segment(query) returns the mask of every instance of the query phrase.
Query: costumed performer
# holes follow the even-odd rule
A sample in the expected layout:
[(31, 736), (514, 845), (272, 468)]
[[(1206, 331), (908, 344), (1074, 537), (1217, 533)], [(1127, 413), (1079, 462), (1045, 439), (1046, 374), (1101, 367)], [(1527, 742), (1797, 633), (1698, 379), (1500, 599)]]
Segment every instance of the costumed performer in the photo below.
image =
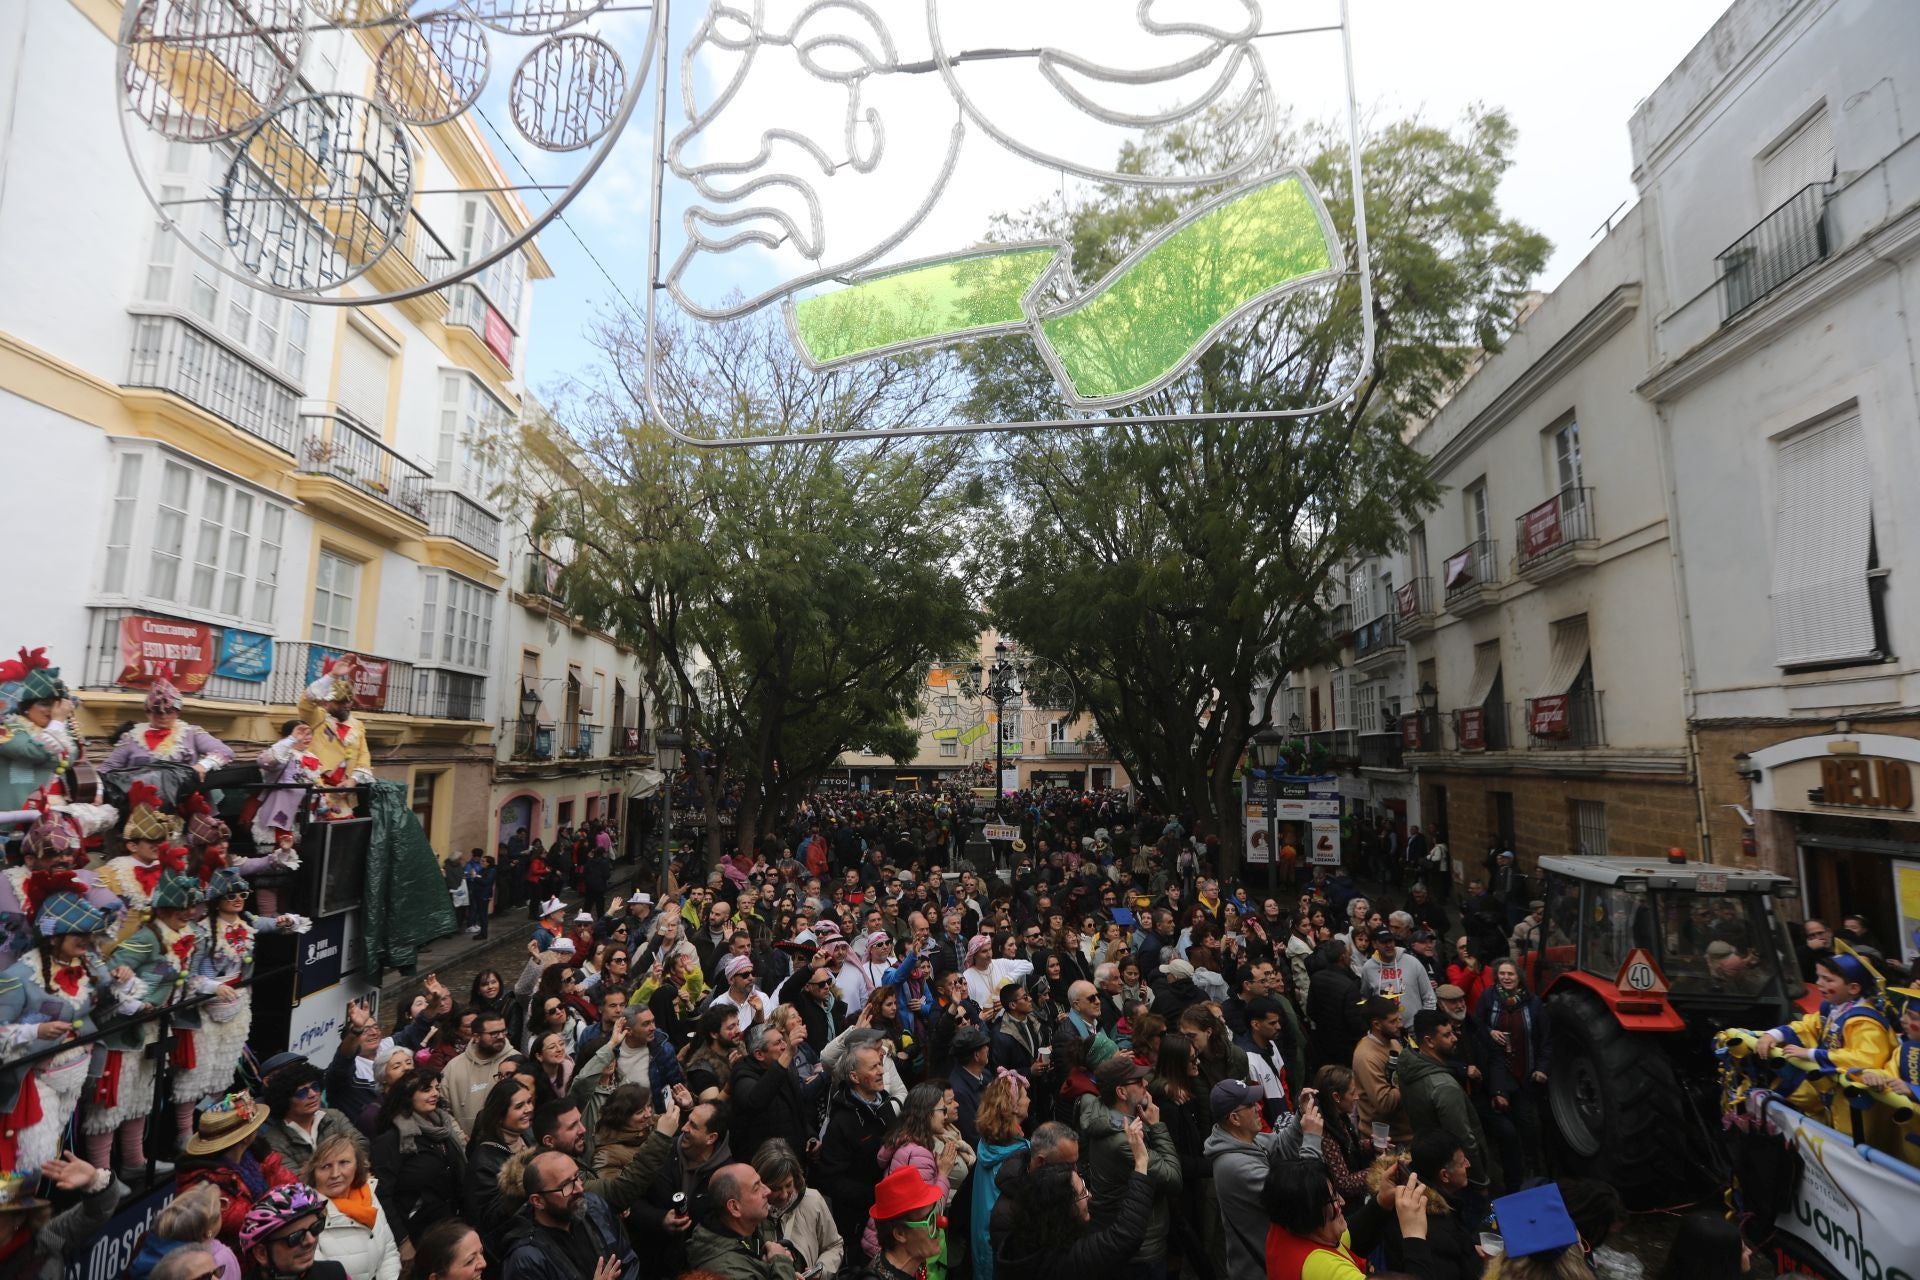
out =
[(82, 886), (88, 901), (111, 917), (118, 917), (125, 905), (90, 872), (82, 869), (86, 860), (85, 839), (90, 832), (83, 825), (80, 811), (112, 810), (110, 806), (75, 806), (71, 809), (46, 810), (18, 843), (16, 851), (21, 864), (0, 870), (0, 971), (34, 949), (35, 934), (25, 888), (33, 873), (68, 870)]
[[(297, 869), (300, 864), (299, 854), (290, 847), (284, 850), (274, 849), (263, 855), (236, 861), (229, 857), (232, 834), (230, 827), (216, 812), (203, 791), (187, 795), (178, 808), (186, 823), (185, 832), (190, 854), (190, 868), (204, 884), (214, 870), (225, 867), (245, 878), (278, 871)], [(259, 898), (263, 914), (275, 914), (277, 892), (271, 889), (260, 889)]]
[[(363, 786), (375, 780), (365, 729), (355, 716), (354, 675), (359, 671), (358, 658), (350, 653), (325, 663), (322, 675), (308, 686), (297, 703), (300, 715), (313, 731), (312, 753), (318, 758), (320, 782), (327, 787)], [(352, 817), (355, 806), (355, 799), (342, 793), (326, 796), (327, 809), (332, 817)]]
[[(189, 918), (204, 896), (199, 882), (186, 871), (186, 849), (169, 845), (159, 851), (160, 877), (150, 899), (150, 911), (140, 926), (117, 942), (110, 958), (115, 965), (129, 967), (138, 981), (138, 997), (143, 1008), (170, 1006), (190, 996), (212, 992), (216, 986), (204, 964), (195, 972), (201, 939)], [(148, 1021), (115, 1028), (102, 1041), (107, 1050), (103, 1067), (82, 1123), (89, 1163), (107, 1168), (112, 1162), (115, 1133), (119, 1136), (122, 1175), (137, 1176), (148, 1170), (143, 1131), (155, 1101), (157, 1067), (146, 1051), (158, 1038), (158, 1022)], [(173, 1047), (174, 1066), (185, 1069), (197, 1045), (176, 1030)], [(198, 1011), (182, 1010), (177, 1025), (191, 1031), (198, 1026)], [(154, 1172), (162, 1176), (172, 1173), (171, 1166), (157, 1165)]]
[(148, 719), (125, 732), (100, 767), (103, 772), (164, 762), (191, 765), (203, 778), (210, 769), (230, 764), (234, 758), (233, 750), (204, 730), (180, 718), (183, 694), (165, 677), (154, 679), (144, 699)]
[(125, 912), (114, 931), (116, 941), (144, 924), (162, 875), (160, 852), (178, 831), (176, 820), (164, 810), (157, 788), (143, 779), (129, 786), (127, 797), (129, 812), (120, 837), (124, 852), (108, 861), (99, 872), (102, 884), (125, 904)]
[(69, 721), (74, 705), (58, 669), (49, 665), (44, 648), (21, 648), (17, 658), (0, 662), (0, 703), (11, 704), (11, 710), (0, 723), (0, 814), (67, 801), (71, 767), (84, 758), (84, 744), (75, 734)]
[(273, 789), (262, 791), (249, 817), (256, 850), (272, 850), (283, 865), (291, 869), (299, 865), (296, 849), (299, 818), (310, 797), (305, 788), (320, 784), (321, 759), (313, 750), (314, 729), (303, 720), (293, 719), (282, 725), (282, 738), (259, 753), (258, 762), (264, 783), (276, 784)]
[[(85, 888), (70, 871), (40, 871), (30, 876), (27, 887), (35, 934), (33, 949), (0, 974), (0, 1058), (19, 1058), (93, 1032), (95, 1008), (112, 1005), (108, 972), (92, 946), (98, 933), (106, 927), (107, 915), (87, 899)], [(30, 1065), (0, 1070), (0, 1167), (33, 1174), (59, 1153), (65, 1131), (87, 1083), (91, 1047), (75, 1046)]]
[(219, 996), (201, 1008), (201, 1025), (194, 1033), (193, 1065), (179, 1070), (172, 1087), (181, 1139), (193, 1132), (194, 1107), (203, 1099), (227, 1094), (250, 1035), (252, 1016), (251, 988), (245, 985), (255, 972), (256, 934), (282, 931), (305, 932), (312, 923), (299, 915), (256, 916), (245, 910), (249, 885), (236, 868), (201, 863), (208, 914), (199, 927), (206, 959), (203, 971), (219, 984)]
[(1895, 1038), (1885, 1016), (1874, 1003), (1880, 985), (1876, 974), (1856, 955), (1845, 949), (1816, 960), (1815, 984), (1823, 1000), (1817, 1011), (1763, 1033), (1754, 1049), (1763, 1062), (1777, 1046), (1788, 1061), (1783, 1065), (1781, 1087), (1789, 1103), (1850, 1137), (1856, 1136), (1855, 1114), (1831, 1079), (1817, 1086), (1809, 1073), (1843, 1073), (1853, 1068), (1881, 1069), (1891, 1055)]

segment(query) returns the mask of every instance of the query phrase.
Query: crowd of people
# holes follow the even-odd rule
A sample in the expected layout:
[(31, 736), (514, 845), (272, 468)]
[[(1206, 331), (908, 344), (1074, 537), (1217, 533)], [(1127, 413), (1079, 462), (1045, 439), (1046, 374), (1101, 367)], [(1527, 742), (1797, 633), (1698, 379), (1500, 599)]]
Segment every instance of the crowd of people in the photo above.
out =
[[(438, 980), (387, 1019), (355, 1004), (326, 1067), (287, 1053), (258, 1064), (257, 1091), (235, 1088), (252, 935), (301, 920), (249, 914), (247, 881), (220, 860), (218, 820), (137, 794), (115, 836), (123, 852), (97, 875), (85, 869), (84, 812), (49, 790), (23, 841), (8, 936), (17, 959), (0, 979), (0, 1042), (27, 1065), (6, 1072), (0, 1184), (0, 1267), (58, 1274), (61, 1247), (102, 1224), (132, 1177), (172, 1177), (179, 1193), (140, 1242), (135, 1280), (477, 1280), (634, 1280), (642, 1276), (782, 1280), (1057, 1277), (1091, 1266), (1146, 1280), (1343, 1280), (1372, 1258), (1426, 1280), (1477, 1280), (1491, 1256), (1524, 1279), (1585, 1259), (1627, 1268), (1605, 1244), (1620, 1207), (1606, 1187), (1576, 1179), (1544, 1184), (1540, 1109), (1553, 1065), (1549, 1026), (1518, 954), (1539, 935), (1539, 905), (1468, 884), (1457, 919), (1420, 880), (1381, 903), (1335, 869), (1317, 868), (1284, 900), (1217, 879), (1211, 842), (1114, 794), (1047, 793), (1019, 798), (1024, 835), (1003, 877), (952, 862), (965, 797), (820, 797), (801, 807), (792, 828), (709, 868), (682, 857), (661, 884), (595, 905), (589, 884), (528, 877), (525, 959), (479, 973), (459, 998)], [(166, 1078), (181, 1138), (174, 1165), (150, 1160), (139, 1143), (156, 1096), (150, 1021), (96, 1052), (59, 1050), (108, 1013), (158, 1008), (187, 990), (210, 998), (174, 1021)], [(16, 715), (56, 714), (64, 691), (28, 671), (14, 692)], [(1738, 1234), (1697, 1258), (1687, 1280), (1734, 1280)], [(353, 736), (325, 679), (308, 692), (326, 735)], [(514, 918), (510, 894), (470, 896), (470, 929)], [(167, 745), (166, 699), (156, 694), (138, 740)], [(74, 1205), (58, 1216), (34, 1193), (41, 1179)], [(299, 766), (321, 779), (341, 765), (338, 753)], [(580, 871), (606, 852), (588, 832)], [(78, 1108), (83, 1151), (62, 1141)], [(449, 885), (476, 889), (469, 865)]]

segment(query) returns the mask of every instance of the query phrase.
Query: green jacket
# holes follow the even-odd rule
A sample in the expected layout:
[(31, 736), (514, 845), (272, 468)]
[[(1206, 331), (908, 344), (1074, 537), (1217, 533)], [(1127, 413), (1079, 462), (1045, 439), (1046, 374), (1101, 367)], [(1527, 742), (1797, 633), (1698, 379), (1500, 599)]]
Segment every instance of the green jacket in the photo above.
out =
[(694, 1228), (688, 1244), (687, 1261), (690, 1269), (710, 1272), (727, 1280), (794, 1280), (795, 1273), (791, 1257), (768, 1258), (765, 1253), (766, 1245), (774, 1241), (764, 1222), (752, 1237), (742, 1238), (701, 1223)]
[(60, 762), (59, 757), (47, 748), (34, 736), (32, 726), (21, 717), (11, 716), (0, 722), (0, 812), (21, 809), (26, 799), (53, 777)]
[(1469, 1159), (1473, 1184), (1500, 1183), (1500, 1172), (1492, 1149), (1482, 1131), (1471, 1101), (1453, 1073), (1444, 1065), (1418, 1052), (1401, 1053), (1397, 1072), (1404, 1116), (1415, 1133), (1438, 1127), (1459, 1140)]
[[(1091, 1206), (1096, 1228), (1107, 1227), (1109, 1218), (1118, 1212), (1134, 1170), (1132, 1153), (1126, 1138), (1122, 1118), (1093, 1094), (1079, 1098), (1074, 1119), (1081, 1138), (1080, 1172), (1093, 1198)], [(1182, 1188), (1181, 1161), (1165, 1122), (1145, 1126), (1148, 1163), (1146, 1176), (1156, 1192), (1152, 1212), (1137, 1257), (1146, 1261), (1162, 1260), (1167, 1256), (1172, 1202)]]

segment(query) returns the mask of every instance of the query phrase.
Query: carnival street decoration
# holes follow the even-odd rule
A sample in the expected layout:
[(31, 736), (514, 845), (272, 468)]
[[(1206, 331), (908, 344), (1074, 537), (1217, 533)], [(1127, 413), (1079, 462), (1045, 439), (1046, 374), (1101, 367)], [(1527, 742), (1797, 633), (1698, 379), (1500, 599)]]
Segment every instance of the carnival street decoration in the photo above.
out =
[[(776, 308), (799, 359), (816, 372), (998, 336), (1030, 344), (1057, 392), (1058, 416), (1047, 420), (837, 431), (834, 438), (1080, 426), (1106, 422), (1189, 423), (1208, 415), (1139, 409), (1142, 401), (1176, 382), (1220, 336), (1277, 302), (1317, 289), (1355, 307), (1353, 381), (1371, 361), (1372, 333), (1364, 199), (1338, 227), (1317, 184), (1280, 144), (1305, 69), (1325, 75), (1347, 153), (1346, 189), (1360, 192), (1360, 160), (1345, 4), (1334, 0), (1279, 6), (1251, 0), (1176, 6), (1149, 0), (1089, 0), (1049, 5), (980, 0), (885, 5), (854, 0), (801, 4), (707, 0), (656, 49), (654, 190), (646, 388), (655, 416), (686, 443), (737, 445), (792, 442), (792, 436), (704, 437), (663, 410), (654, 377), (663, 319), (722, 324)], [(1078, 280), (1065, 238), (996, 235), (989, 220), (1031, 189), (1057, 195), (1062, 206), (1103, 191), (1147, 192), (1161, 217), (1097, 280)], [(1339, 405), (1346, 391), (1322, 404), (1233, 415), (1239, 421), (1311, 415)], [(1186, 163), (1153, 164), (1149, 144), (1185, 137)]]
[[(642, 98), (642, 76), (665, 15), (632, 0), (127, 0), (119, 40), (116, 84), (123, 135), (135, 175), (176, 245), (241, 283), (297, 303), (362, 306), (438, 294), (478, 276), (528, 246), (600, 169)], [(342, 42), (357, 43), (373, 66), (372, 86), (340, 74)], [(480, 159), (457, 167), (440, 160), (441, 151)]]

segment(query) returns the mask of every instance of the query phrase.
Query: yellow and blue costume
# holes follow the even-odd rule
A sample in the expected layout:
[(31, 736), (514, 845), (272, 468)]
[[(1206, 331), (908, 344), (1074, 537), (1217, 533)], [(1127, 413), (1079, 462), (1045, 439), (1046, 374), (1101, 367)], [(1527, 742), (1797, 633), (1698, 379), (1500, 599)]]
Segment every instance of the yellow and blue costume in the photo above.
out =
[[(1840, 1003), (1823, 1002), (1818, 1011), (1769, 1032), (1784, 1045), (1797, 1045), (1812, 1049), (1812, 1064), (1803, 1068), (1799, 1061), (1790, 1061), (1782, 1075), (1783, 1089), (1797, 1069), (1808, 1073), (1788, 1095), (1789, 1103), (1851, 1137), (1861, 1137), (1854, 1112), (1836, 1086), (1836, 1077), (1853, 1069), (1880, 1070), (1894, 1049), (1894, 1033), (1884, 1013), (1865, 994), (1860, 1000)], [(1869, 990), (1877, 986), (1864, 965), (1849, 954), (1835, 957), (1840, 972)]]

